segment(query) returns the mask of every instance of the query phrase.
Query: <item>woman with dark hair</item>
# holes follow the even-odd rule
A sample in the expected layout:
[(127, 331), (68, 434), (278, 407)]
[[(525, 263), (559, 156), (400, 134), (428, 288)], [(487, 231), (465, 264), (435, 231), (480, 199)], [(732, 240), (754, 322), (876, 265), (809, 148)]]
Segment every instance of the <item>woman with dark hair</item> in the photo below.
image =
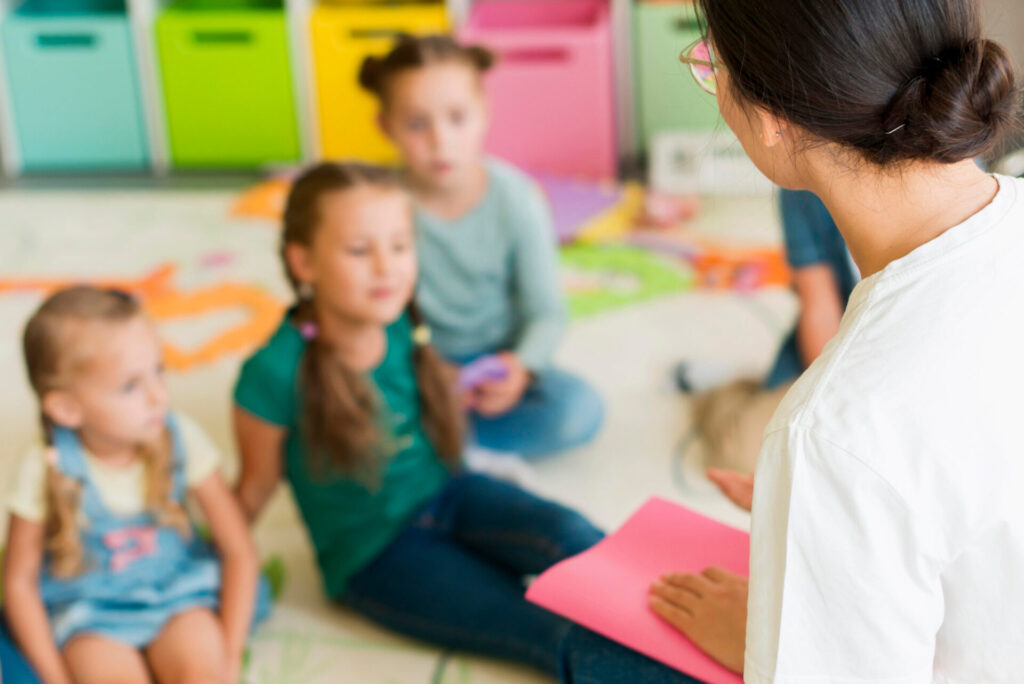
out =
[[(1024, 451), (1019, 432), (1024, 366), (1024, 181), (983, 173), (970, 159), (988, 153), (1019, 118), (1019, 97), (1008, 53), (982, 35), (976, 1), (965, 0), (699, 0), (708, 34), (683, 56), (700, 83), (717, 97), (723, 115), (756, 165), (781, 187), (815, 192), (835, 219), (864, 279), (854, 290), (837, 336), (789, 392), (765, 433), (753, 490), (750, 581), (711, 568), (700, 575), (667, 575), (652, 586), (651, 608), (720, 662), (754, 682), (1012, 682), (1024, 678), (1024, 496)], [(685, 677), (580, 630), (566, 655), (567, 681), (688, 681)], [(735, 499), (751, 503), (750, 481), (720, 481)]]

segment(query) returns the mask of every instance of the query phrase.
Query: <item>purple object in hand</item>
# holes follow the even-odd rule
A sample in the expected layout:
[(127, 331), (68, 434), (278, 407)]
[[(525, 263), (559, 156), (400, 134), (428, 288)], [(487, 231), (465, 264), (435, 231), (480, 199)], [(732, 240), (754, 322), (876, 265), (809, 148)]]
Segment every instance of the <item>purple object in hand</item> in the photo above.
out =
[(459, 389), (463, 391), (473, 389), (489, 381), (496, 380), (501, 380), (507, 377), (508, 369), (500, 357), (493, 355), (487, 355), (479, 358), (462, 367), (459, 372), (458, 385)]

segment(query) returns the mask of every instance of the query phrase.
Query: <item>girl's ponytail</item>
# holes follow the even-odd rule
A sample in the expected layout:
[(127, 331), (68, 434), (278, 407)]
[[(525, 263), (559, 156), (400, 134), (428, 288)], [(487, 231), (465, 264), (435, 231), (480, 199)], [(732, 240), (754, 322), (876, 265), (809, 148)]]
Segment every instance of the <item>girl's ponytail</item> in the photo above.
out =
[(461, 463), (463, 439), (463, 414), (455, 389), (456, 381), (454, 369), (443, 361), (440, 355), (429, 342), (429, 335), (423, 335), (421, 331), (428, 330), (414, 304), (410, 304), (409, 313), (417, 332), (414, 336), (416, 347), (414, 359), (423, 414), (422, 419), (427, 434), (442, 460), (452, 469), (457, 469)]

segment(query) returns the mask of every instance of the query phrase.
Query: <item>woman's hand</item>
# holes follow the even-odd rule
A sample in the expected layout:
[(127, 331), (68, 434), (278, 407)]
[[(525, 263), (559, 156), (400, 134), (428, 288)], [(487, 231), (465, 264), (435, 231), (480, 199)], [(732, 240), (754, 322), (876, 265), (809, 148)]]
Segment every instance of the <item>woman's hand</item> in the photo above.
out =
[(494, 417), (502, 415), (512, 410), (520, 401), (531, 381), (532, 377), (529, 371), (512, 351), (496, 354), (508, 370), (504, 379), (488, 381), (472, 392), (471, 407), (485, 417)]
[(732, 671), (742, 674), (745, 646), (748, 582), (746, 578), (715, 568), (707, 568), (701, 575), (683, 574), (668, 574), (652, 584), (649, 597), (649, 606), (660, 617), (687, 636), (706, 654)]
[(709, 468), (706, 475), (734, 504), (747, 511), (751, 512), (754, 480), (753, 475), (748, 475), (731, 471)]

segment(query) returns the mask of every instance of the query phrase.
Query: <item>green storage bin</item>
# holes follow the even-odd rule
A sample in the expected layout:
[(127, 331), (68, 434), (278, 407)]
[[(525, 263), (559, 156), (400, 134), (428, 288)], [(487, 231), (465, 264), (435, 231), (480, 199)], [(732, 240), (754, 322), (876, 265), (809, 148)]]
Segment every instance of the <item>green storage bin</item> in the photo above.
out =
[(181, 0), (163, 12), (155, 23), (171, 159), (173, 166), (198, 168), (223, 167), (256, 167), (269, 164), (293, 162), (300, 158), (300, 144), (284, 10), (280, 3), (267, 0)]
[(701, 33), (694, 8), (690, 2), (638, 2), (634, 7), (636, 98), (637, 146), (642, 151), (647, 151), (652, 138), (659, 133), (669, 131), (698, 131), (714, 129), (721, 120), (716, 99), (701, 89), (691, 76), (688, 66), (679, 62), (678, 57), (684, 48), (700, 37)]

